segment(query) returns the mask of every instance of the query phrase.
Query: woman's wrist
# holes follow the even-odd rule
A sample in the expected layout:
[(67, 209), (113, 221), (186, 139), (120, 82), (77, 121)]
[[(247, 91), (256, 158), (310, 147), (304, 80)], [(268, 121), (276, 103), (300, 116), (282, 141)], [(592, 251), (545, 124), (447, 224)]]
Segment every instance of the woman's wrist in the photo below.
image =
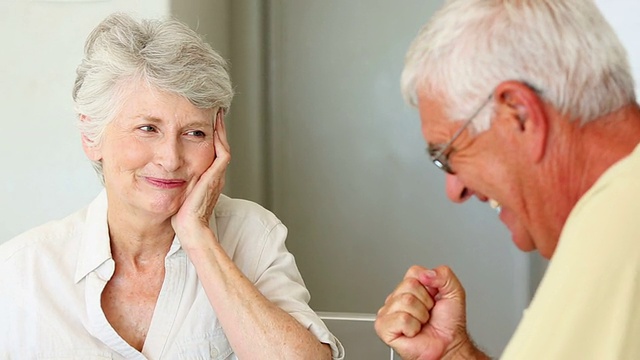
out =
[(213, 232), (208, 226), (198, 225), (191, 226), (179, 227), (174, 229), (182, 247), (188, 254), (193, 251), (200, 251), (206, 248), (210, 248), (212, 244), (217, 244), (218, 242)]

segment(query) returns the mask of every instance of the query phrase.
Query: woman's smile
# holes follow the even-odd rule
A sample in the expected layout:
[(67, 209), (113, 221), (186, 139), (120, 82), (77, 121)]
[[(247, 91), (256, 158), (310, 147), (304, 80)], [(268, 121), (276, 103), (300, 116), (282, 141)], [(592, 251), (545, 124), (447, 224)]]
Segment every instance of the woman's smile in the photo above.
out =
[(143, 177), (144, 181), (145, 180), (154, 187), (162, 189), (173, 189), (180, 188), (186, 185), (187, 181), (180, 179), (169, 179), (150, 177)]

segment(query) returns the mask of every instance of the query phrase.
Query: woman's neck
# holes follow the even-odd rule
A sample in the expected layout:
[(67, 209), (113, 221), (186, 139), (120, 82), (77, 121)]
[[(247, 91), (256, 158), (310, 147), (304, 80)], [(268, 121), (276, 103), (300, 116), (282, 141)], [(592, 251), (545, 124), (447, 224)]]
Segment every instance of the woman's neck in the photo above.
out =
[(121, 265), (132, 265), (137, 268), (141, 266), (159, 261), (163, 261), (171, 246), (175, 233), (171, 225), (171, 219), (169, 218), (162, 220), (148, 217), (127, 215), (123, 216), (123, 212), (109, 211), (107, 213), (112, 256), (115, 262)]

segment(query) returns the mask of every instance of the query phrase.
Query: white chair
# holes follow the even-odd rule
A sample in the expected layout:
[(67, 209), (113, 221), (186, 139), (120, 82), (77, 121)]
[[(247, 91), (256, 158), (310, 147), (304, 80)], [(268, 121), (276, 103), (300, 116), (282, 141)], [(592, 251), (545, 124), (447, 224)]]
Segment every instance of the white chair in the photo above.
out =
[(392, 360), (401, 358), (395, 356), (395, 352), (380, 340), (375, 332), (374, 327), (375, 315), (366, 313), (326, 312), (316, 312), (325, 323), (329, 329), (341, 342), (345, 349), (345, 360)]

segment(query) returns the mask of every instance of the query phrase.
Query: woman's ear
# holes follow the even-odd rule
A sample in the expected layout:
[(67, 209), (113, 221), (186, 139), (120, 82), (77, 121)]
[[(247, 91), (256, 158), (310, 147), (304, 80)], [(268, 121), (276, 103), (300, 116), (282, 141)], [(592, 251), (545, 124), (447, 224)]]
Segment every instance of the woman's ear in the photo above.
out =
[[(94, 141), (89, 138), (85, 133), (81, 133), (82, 143), (83, 149), (86, 155), (90, 160), (94, 161), (98, 161), (102, 160), (101, 146)], [(86, 122), (91, 121), (90, 118), (83, 114), (79, 116), (81, 122)]]

